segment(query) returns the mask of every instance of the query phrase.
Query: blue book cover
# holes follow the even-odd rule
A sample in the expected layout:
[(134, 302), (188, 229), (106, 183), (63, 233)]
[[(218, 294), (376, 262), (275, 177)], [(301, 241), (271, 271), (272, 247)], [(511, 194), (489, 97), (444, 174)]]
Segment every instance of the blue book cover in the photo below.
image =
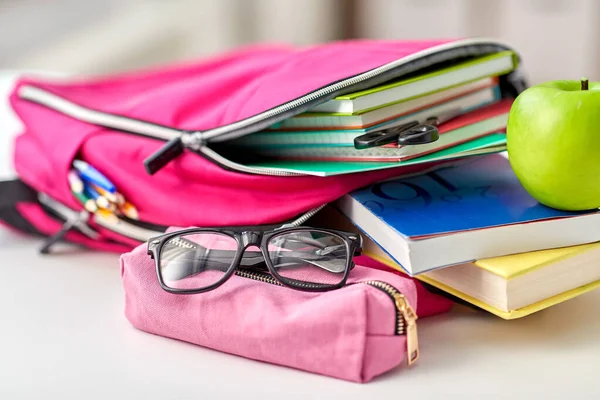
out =
[(383, 182), (354, 192), (349, 195), (362, 204), (374, 215), (392, 227), (402, 236), (413, 239), (462, 231), (481, 229), (497, 226), (582, 215), (582, 212), (566, 212), (547, 207), (539, 203), (525, 191), (512, 170), (509, 161), (500, 154), (471, 158), (460, 164), (441, 169), (419, 176)]

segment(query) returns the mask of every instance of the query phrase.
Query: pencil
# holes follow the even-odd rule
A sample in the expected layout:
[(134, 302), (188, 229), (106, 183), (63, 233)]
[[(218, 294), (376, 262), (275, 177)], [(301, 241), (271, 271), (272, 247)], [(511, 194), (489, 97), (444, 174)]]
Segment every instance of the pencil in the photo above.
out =
[(87, 211), (92, 213), (96, 212), (98, 208), (96, 202), (92, 199), (88, 197), (85, 193), (72, 191), (73, 194), (79, 201), (84, 207)]
[(121, 212), (127, 217), (134, 220), (138, 220), (139, 218), (139, 214), (136, 208), (131, 203), (126, 201), (120, 208)]
[(109, 211), (100, 209), (94, 214), (96, 219), (97, 218), (101, 219), (105, 222), (113, 225), (118, 224), (119, 220), (117, 216), (113, 213)]
[(100, 187), (98, 185), (92, 184), (92, 187), (102, 196), (112, 203), (118, 204), (117, 197), (117, 192), (111, 193)]
[(110, 203), (107, 198), (103, 196), (97, 191), (89, 184), (88, 185), (87, 182), (84, 185), (84, 191), (89, 197), (95, 201), (98, 206), (107, 209), (109, 209), (111, 204)]
[(126, 201), (124, 197), (121, 193), (116, 192), (115, 194), (116, 198), (116, 203), (118, 206), (122, 206), (124, 205)]

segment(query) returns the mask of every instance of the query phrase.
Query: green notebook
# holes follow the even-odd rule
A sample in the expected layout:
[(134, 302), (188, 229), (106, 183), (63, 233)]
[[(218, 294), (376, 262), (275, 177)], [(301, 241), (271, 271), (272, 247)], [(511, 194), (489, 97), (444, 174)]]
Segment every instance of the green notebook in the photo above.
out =
[(518, 66), (518, 60), (514, 52), (507, 51), (481, 57), (445, 68), (406, 79), (396, 81), (364, 90), (343, 95), (314, 107), (310, 112), (341, 113), (350, 114), (381, 107), (391, 104), (408, 100), (413, 98), (487, 77), (503, 75), (512, 71)]
[(466, 157), (470, 156), (487, 154), (499, 152), (506, 150), (506, 137), (504, 133), (496, 133), (481, 138), (417, 158), (405, 161), (397, 162), (354, 162), (298, 161), (281, 159), (246, 165), (250, 167), (268, 168), (280, 171), (299, 173), (318, 176), (328, 176), (385, 169), (390, 168), (396, 168), (404, 166)]
[(470, 97), (475, 103), (489, 102), (494, 99), (498, 81), (497, 77), (489, 77), (430, 93), (374, 109), (349, 113), (328, 113), (308, 112), (284, 120), (270, 127), (266, 132), (297, 130), (342, 129), (363, 129), (400, 118), (409, 114), (416, 113), (428, 107), (434, 107), (442, 104), (446, 107), (453, 107), (453, 103), (464, 104)]

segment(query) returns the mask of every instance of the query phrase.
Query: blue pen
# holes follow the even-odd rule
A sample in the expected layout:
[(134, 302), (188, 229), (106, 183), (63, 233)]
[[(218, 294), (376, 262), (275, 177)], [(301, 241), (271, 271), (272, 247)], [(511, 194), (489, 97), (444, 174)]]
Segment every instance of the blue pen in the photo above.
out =
[(81, 178), (85, 181), (93, 184), (111, 193), (115, 193), (116, 189), (115, 185), (111, 182), (102, 174), (99, 171), (89, 164), (83, 161), (79, 160), (74, 160), (73, 165), (79, 173)]

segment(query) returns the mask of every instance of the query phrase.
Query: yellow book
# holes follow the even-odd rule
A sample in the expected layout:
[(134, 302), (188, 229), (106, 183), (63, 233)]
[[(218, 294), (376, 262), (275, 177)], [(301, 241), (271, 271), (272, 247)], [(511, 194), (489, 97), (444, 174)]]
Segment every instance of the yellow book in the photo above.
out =
[[(600, 242), (575, 246), (490, 258), (448, 267), (419, 274), (415, 278), (500, 317), (508, 320), (523, 317), (588, 292), (600, 286)], [(363, 254), (368, 256), (394, 269), (404, 272), (398, 264), (379, 246), (363, 234)], [(323, 225), (360, 233), (356, 227), (342, 215), (333, 209), (328, 209), (320, 220)]]
[[(600, 286), (600, 243), (527, 253), (487, 259), (445, 268), (418, 275), (415, 278), (500, 317), (507, 320), (520, 318), (583, 294)], [(400, 266), (396, 263), (378, 246), (367, 238), (365, 238), (364, 254), (392, 268), (402, 271)]]

